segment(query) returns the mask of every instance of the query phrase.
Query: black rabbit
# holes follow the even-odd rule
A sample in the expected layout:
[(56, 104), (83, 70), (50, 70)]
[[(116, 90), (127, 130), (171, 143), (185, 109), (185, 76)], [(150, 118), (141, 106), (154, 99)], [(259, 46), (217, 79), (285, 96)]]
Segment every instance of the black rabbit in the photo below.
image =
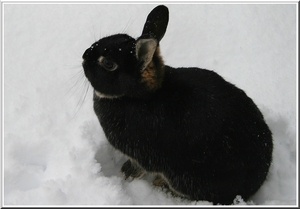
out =
[(225, 80), (213, 71), (196, 68), (175, 68), (165, 65), (160, 54), (159, 43), (165, 33), (169, 19), (167, 6), (159, 5), (148, 16), (141, 36), (135, 39), (125, 34), (118, 34), (100, 39), (83, 53), (83, 66), (85, 74), (94, 89), (94, 109), (107, 138), (111, 145), (125, 154), (130, 159), (120, 168), (126, 177), (138, 177), (147, 172), (157, 174), (157, 178), (152, 182), (156, 185), (165, 185), (173, 194), (193, 200), (203, 200), (210, 201), (216, 204), (231, 204), (238, 194), (246, 200), (258, 190), (265, 180), (271, 163), (273, 146), (271, 132), (266, 123), (262, 114), (252, 100), (240, 89)]

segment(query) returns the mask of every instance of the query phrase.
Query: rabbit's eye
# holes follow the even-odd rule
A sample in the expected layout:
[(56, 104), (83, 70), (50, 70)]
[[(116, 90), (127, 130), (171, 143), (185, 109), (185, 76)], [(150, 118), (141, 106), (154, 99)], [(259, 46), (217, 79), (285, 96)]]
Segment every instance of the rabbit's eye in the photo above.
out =
[(109, 71), (113, 71), (117, 69), (117, 67), (118, 67), (116, 63), (115, 63), (109, 59), (106, 58), (102, 56), (98, 59), (100, 65), (105, 68), (105, 69)]

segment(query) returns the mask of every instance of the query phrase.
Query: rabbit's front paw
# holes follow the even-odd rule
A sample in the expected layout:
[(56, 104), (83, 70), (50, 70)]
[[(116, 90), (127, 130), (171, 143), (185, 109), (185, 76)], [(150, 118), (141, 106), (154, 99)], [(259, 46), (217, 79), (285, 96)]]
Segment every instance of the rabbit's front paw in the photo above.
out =
[(136, 163), (130, 160), (127, 160), (123, 165), (121, 169), (121, 172), (124, 173), (125, 181), (128, 177), (137, 178), (142, 177), (146, 172), (145, 170)]

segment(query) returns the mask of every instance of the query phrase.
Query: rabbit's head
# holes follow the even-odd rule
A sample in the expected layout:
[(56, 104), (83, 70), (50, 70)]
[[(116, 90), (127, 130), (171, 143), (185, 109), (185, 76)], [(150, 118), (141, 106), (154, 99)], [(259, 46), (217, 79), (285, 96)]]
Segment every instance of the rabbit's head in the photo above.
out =
[(159, 42), (164, 36), (167, 26), (169, 17), (167, 7), (163, 6), (156, 6), (148, 16), (141, 35), (139, 38), (135, 39), (125, 34), (117, 34), (103, 38), (96, 42), (83, 53), (83, 66), (85, 74), (88, 79), (99, 97), (110, 98), (114, 98), (123, 96), (136, 97), (142, 96), (146, 93), (153, 92), (159, 88), (160, 88), (164, 74), (164, 66), (163, 61), (160, 55)]

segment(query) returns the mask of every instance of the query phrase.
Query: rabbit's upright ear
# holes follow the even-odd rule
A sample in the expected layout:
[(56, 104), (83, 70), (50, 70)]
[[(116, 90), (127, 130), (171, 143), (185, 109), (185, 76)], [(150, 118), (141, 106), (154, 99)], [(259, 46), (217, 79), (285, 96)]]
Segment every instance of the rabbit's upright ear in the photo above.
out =
[(137, 39), (136, 46), (136, 57), (140, 64), (141, 63), (140, 69), (141, 75), (141, 82), (144, 83), (149, 91), (154, 91), (160, 87), (162, 83), (164, 75), (164, 65), (162, 57), (160, 55), (159, 42), (163, 37), (165, 33), (168, 24), (169, 16), (168, 8), (162, 5), (160, 5), (153, 9), (148, 16), (141, 36)]
[(167, 25), (168, 25), (169, 15), (168, 9), (165, 5), (162, 5), (155, 7), (150, 13), (147, 18), (142, 34), (137, 40), (136, 47), (136, 56), (138, 60), (143, 62), (144, 64), (143, 68), (142, 69), (150, 63), (157, 48), (158, 48), (159, 42), (163, 37), (166, 31)]
[(169, 19), (169, 12), (167, 7), (163, 5), (158, 5), (160, 6), (155, 7), (149, 14), (145, 23), (142, 34), (140, 38), (153, 38), (157, 40), (159, 42), (163, 37), (166, 31)]
[(163, 37), (166, 31), (167, 26), (168, 24), (169, 16), (169, 12), (167, 7), (163, 5), (158, 5), (160, 6), (155, 7), (149, 14), (146, 21), (142, 34), (137, 40), (136, 47), (136, 56), (138, 60), (143, 62), (144, 64), (143, 68), (142, 69), (150, 63), (157, 48), (158, 48), (159, 42)]

